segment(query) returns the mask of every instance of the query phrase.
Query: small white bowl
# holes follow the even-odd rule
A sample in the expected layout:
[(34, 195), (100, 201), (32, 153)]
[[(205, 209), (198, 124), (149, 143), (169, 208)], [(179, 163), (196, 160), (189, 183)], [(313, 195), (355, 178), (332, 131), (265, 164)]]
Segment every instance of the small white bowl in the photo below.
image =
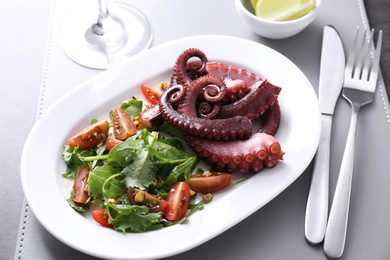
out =
[(252, 31), (261, 36), (266, 38), (275, 39), (281, 39), (290, 37), (300, 32), (308, 26), (317, 16), (321, 0), (316, 0), (316, 8), (311, 11), (307, 14), (299, 18), (289, 21), (272, 21), (260, 18), (255, 15), (252, 6), (251, 8), (250, 0), (235, 0), (235, 5), (238, 13), (244, 20), (249, 26)]

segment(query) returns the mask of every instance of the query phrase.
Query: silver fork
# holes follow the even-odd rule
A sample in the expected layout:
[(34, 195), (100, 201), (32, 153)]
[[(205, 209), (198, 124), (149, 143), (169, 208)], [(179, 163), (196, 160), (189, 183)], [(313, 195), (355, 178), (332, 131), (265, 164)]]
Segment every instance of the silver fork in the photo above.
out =
[(382, 38), (382, 31), (379, 31), (376, 50), (373, 41), (374, 30), (362, 33), (358, 28), (354, 39), (353, 46), (350, 51), (345, 71), (344, 84), (342, 94), (345, 99), (351, 104), (352, 110), (351, 120), (347, 140), (341, 165), (335, 192), (329, 216), (324, 243), (324, 250), (326, 255), (330, 258), (339, 258), (343, 253), (345, 245), (351, 189), (353, 171), (354, 157), (355, 135), (359, 112), (361, 107), (373, 101), (376, 88), (379, 70), (379, 66)]

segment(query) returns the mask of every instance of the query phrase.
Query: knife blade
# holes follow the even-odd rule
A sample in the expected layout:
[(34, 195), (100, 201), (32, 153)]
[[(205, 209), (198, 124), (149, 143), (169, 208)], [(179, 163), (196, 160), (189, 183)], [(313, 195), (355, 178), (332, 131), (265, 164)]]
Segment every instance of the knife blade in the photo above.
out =
[(323, 241), (326, 229), (328, 215), (329, 185), (330, 144), (332, 124), (332, 119), (336, 103), (339, 98), (344, 79), (345, 59), (345, 55), (342, 41), (337, 30), (333, 27), (328, 25), (324, 27), (322, 44), (318, 99), (321, 113), (321, 135), (319, 145), (314, 159), (312, 176), (307, 203), (305, 219), (305, 236), (308, 242), (312, 244), (318, 244)]

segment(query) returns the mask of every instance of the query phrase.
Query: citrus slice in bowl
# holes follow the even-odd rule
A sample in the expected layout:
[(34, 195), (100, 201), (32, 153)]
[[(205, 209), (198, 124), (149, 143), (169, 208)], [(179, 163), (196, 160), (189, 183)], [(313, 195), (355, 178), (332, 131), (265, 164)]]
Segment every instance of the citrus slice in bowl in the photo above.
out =
[(258, 2), (258, 0), (250, 0), (251, 5), (254, 10), (256, 9), (256, 6)]
[(308, 13), (316, 7), (316, 0), (256, 0), (251, 0), (252, 4), (256, 2), (255, 7), (255, 13), (258, 17), (269, 20), (276, 21), (287, 21), (296, 19), (302, 17)]

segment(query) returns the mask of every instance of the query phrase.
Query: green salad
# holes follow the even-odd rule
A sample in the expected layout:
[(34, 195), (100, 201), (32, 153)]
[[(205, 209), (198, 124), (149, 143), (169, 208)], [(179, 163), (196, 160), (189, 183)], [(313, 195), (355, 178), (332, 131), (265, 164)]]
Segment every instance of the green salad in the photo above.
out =
[(68, 201), (71, 207), (82, 214), (92, 214), (93, 219), (101, 225), (123, 232), (141, 232), (158, 229), (163, 227), (185, 222), (191, 214), (203, 208), (204, 203), (208, 202), (212, 197), (212, 193), (231, 185), (232, 176), (228, 173), (206, 171), (197, 168), (198, 158), (185, 144), (182, 140), (181, 133), (167, 123), (152, 125), (149, 120), (146, 124), (142, 114), (148, 114), (148, 119), (158, 105), (156, 101), (145, 107), (144, 102), (134, 98), (124, 102), (119, 106), (110, 111), (105, 121), (92, 120), (91, 124), (70, 138), (64, 148), (62, 156), (67, 167), (63, 177), (73, 179), (73, 186)]

